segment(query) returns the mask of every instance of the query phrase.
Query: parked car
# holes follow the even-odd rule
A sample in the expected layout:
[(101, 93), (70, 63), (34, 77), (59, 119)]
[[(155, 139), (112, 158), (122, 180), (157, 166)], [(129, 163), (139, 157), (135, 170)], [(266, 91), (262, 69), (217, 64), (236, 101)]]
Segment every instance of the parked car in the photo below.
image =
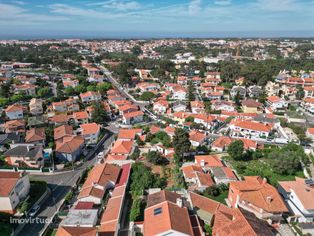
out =
[(31, 217), (34, 217), (38, 212), (40, 208), (40, 206), (39, 205), (35, 205), (35, 206), (30, 209), (32, 210), (30, 210), (28, 215)]

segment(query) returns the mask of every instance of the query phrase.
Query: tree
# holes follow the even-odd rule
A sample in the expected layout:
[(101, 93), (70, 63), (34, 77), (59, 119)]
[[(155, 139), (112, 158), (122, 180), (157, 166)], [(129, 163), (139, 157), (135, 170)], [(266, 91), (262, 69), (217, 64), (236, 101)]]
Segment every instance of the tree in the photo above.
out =
[(140, 46), (138, 45), (135, 46), (131, 49), (133, 50), (131, 50), (134, 55), (137, 56), (141, 55), (143, 52)]
[(137, 198), (133, 200), (132, 205), (130, 212), (130, 221), (136, 221), (143, 220), (143, 212), (144, 214), (145, 205), (140, 197), (137, 197)]
[(140, 97), (140, 100), (145, 101), (150, 101), (157, 96), (153, 93), (151, 92), (143, 92)]
[(204, 226), (205, 232), (206, 232), (208, 236), (212, 236), (212, 229), (210, 225), (206, 224)]
[(309, 165), (309, 159), (301, 146), (291, 143), (289, 143), (282, 148), (280, 149), (276, 149), (272, 152), (268, 154), (268, 158), (272, 160), (270, 163), (272, 168), (276, 173), (286, 175), (293, 175), (298, 171), (302, 170), (302, 167), (301, 162), (305, 165)]
[(75, 92), (79, 94), (82, 93), (86, 92), (87, 90), (87, 88), (82, 84), (77, 85), (74, 89), (75, 91)]
[(87, 91), (96, 91), (96, 86), (94, 85), (91, 85), (87, 86)]
[(9, 100), (8, 98), (0, 97), (0, 106), (4, 106), (8, 104)]
[(242, 160), (244, 151), (244, 145), (242, 141), (241, 140), (237, 140), (233, 142), (229, 145), (227, 153), (235, 160), (240, 161), (238, 160)]
[(160, 176), (151, 172), (151, 169), (146, 166), (142, 163), (141, 162), (137, 162), (132, 165), (131, 183), (130, 188), (130, 189), (133, 199), (137, 196), (141, 196), (141, 195), (145, 194), (145, 190), (151, 188), (164, 188), (166, 185), (166, 181), (164, 178), (160, 178)]
[(92, 121), (99, 124), (104, 122), (108, 120), (108, 116), (106, 111), (101, 103), (94, 102), (92, 106), (92, 109), (93, 107), (91, 118), (92, 116)]
[(130, 157), (132, 160), (135, 160), (139, 158), (140, 156), (140, 151), (138, 147), (136, 146), (133, 152)]
[(66, 87), (68, 88), (64, 88), (66, 89), (64, 90), (66, 95), (70, 96), (75, 95), (76, 92), (75, 91), (73, 87)]
[(156, 165), (159, 165), (163, 163), (163, 161), (164, 161), (162, 156), (160, 152), (154, 151), (150, 151), (148, 152), (146, 157), (148, 161)]
[(184, 154), (190, 151), (191, 143), (189, 139), (189, 135), (185, 130), (180, 128), (176, 128), (174, 137), (173, 138), (173, 146), (175, 150), (175, 152), (178, 157), (180, 162), (183, 160)]
[(42, 98), (45, 97), (49, 96), (51, 91), (50, 88), (46, 87), (42, 87), (44, 88), (39, 88), (37, 92), (37, 96)]
[(186, 122), (194, 122), (194, 117), (190, 116), (186, 118), (185, 121)]
[(112, 87), (111, 83), (105, 82), (104, 83), (98, 84), (96, 88), (97, 88), (97, 92), (98, 90), (103, 96), (109, 89), (113, 88)]

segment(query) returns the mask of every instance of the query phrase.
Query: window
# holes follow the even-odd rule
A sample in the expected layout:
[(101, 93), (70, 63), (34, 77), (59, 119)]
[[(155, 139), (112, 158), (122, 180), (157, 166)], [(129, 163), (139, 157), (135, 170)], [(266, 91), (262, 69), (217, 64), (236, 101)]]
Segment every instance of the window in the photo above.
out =
[(158, 208), (154, 209), (154, 215), (158, 215), (162, 213), (162, 208)]

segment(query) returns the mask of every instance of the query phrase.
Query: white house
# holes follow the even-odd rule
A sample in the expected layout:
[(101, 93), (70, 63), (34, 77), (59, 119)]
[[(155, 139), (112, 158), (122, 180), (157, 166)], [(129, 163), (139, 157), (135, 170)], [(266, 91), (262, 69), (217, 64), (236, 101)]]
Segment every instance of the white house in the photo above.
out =
[(234, 121), (229, 125), (229, 129), (231, 130), (231, 137), (242, 137), (250, 139), (258, 138), (262, 138), (266, 139), (269, 135), (272, 129), (273, 129), (273, 125), (271, 124), (265, 124), (251, 121), (238, 119)]
[(185, 88), (181, 87), (177, 87), (175, 88), (174, 88), (172, 96), (172, 99), (179, 100), (186, 100), (187, 93)]
[(5, 110), (6, 115), (10, 120), (23, 119), (23, 110), (22, 106), (16, 105), (15, 104), (13, 105), (8, 106)]
[(266, 102), (269, 108), (270, 107), (273, 111), (284, 110), (288, 107), (288, 102), (281, 98), (277, 96), (269, 96), (268, 98), (267, 96), (267, 100)]
[(89, 123), (85, 124), (81, 124), (80, 126), (80, 129), (78, 130), (81, 136), (84, 137), (86, 145), (88, 145), (97, 144), (100, 133), (100, 125), (99, 125), (95, 123)]
[(2, 186), (0, 189), (0, 212), (13, 213), (15, 213), (16, 208), (20, 203), (20, 202), (26, 198), (29, 192), (30, 188), (30, 183), (28, 175), (24, 174), (25, 173), (13, 172), (5, 172), (1, 171), (0, 174), (0, 186)]
[(278, 190), (284, 198), (289, 207), (290, 211), (294, 214), (294, 216), (299, 223), (313, 222), (314, 220), (314, 179), (305, 179), (296, 177), (295, 181), (280, 181), (279, 183)]

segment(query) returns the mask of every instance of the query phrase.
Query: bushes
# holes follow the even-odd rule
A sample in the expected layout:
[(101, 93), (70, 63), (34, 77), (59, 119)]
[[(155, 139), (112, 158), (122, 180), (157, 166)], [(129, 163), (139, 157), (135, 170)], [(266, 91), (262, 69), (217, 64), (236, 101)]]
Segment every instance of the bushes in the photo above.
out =
[(137, 198), (133, 200), (132, 206), (130, 212), (130, 221), (143, 221), (144, 219), (144, 215), (145, 203), (141, 198)]

